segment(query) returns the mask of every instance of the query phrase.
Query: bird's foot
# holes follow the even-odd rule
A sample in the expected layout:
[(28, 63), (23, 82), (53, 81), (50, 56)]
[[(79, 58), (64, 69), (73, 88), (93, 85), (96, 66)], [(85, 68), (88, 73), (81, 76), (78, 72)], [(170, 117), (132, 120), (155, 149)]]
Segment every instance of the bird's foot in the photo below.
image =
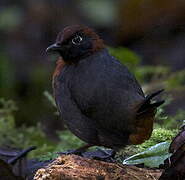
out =
[(57, 154), (62, 155), (68, 155), (73, 154), (82, 156), (82, 154), (90, 147), (94, 145), (86, 144), (88, 145), (85, 145), (77, 149), (73, 150), (69, 150), (65, 152), (60, 152)]
[(116, 153), (114, 150), (112, 150), (108, 149), (110, 150), (102, 149), (99, 148), (95, 151), (86, 152), (82, 153), (82, 156), (85, 157), (95, 159), (104, 161), (109, 162), (115, 162), (114, 157)]
[(60, 152), (57, 154), (62, 155), (69, 155), (73, 154), (88, 158), (100, 160), (108, 162), (115, 162), (114, 158), (116, 153), (116, 151), (109, 149), (105, 149), (97, 148), (97, 150), (93, 151), (86, 151), (88, 148), (92, 146), (93, 145), (86, 145), (82, 147), (75, 150), (69, 150), (65, 152)]
[(77, 149), (75, 150), (68, 150), (64, 152), (59, 152), (56, 154), (63, 155), (72, 155), (70, 154), (78, 155), (82, 155), (83, 151), (81, 151)]

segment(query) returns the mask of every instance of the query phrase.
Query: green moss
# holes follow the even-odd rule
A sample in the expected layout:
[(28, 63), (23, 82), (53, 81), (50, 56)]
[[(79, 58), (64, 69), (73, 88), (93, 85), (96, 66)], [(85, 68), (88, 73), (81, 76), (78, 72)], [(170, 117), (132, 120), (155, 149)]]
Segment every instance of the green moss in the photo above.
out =
[(8, 94), (13, 96), (15, 93), (12, 89), (15, 87), (16, 83), (15, 84), (14, 68), (11, 61), (8, 58), (1, 50), (0, 52), (0, 94), (4, 96)]
[(135, 71), (137, 65), (141, 62), (141, 58), (135, 53), (127, 48), (122, 47), (114, 48), (110, 47), (112, 48), (109, 48), (109, 52), (115, 57), (122, 63), (125, 65), (133, 72)]
[(58, 132), (60, 140), (60, 143), (57, 145), (56, 150), (57, 151), (65, 151), (71, 149), (75, 149), (80, 147), (85, 144), (83, 141), (82, 141), (77, 137), (70, 132), (70, 131), (67, 130), (65, 131)]
[(163, 79), (167, 77), (167, 74), (168, 76), (170, 72), (170, 68), (169, 68), (165, 66), (142, 66), (138, 67), (135, 71), (135, 74), (138, 80), (142, 82), (146, 83), (156, 80)]
[(168, 89), (181, 88), (183, 88), (181, 87), (185, 88), (185, 70), (180, 71), (176, 72), (175, 72), (171, 74), (171, 75), (166, 81), (166, 86)]
[(117, 154), (116, 159), (119, 163), (120, 162), (124, 159), (133, 155), (144, 151), (148, 148), (149, 148), (159, 143), (164, 142), (171, 142), (174, 137), (175, 137), (178, 132), (178, 130), (170, 130), (163, 128), (157, 128), (153, 130), (152, 134), (150, 139), (139, 145), (130, 145), (124, 148)]
[[(67, 131), (58, 132), (59, 137), (60, 139), (59, 143), (55, 143), (49, 140), (43, 131), (40, 124), (35, 125), (37, 126), (25, 127), (27, 126), (16, 127), (15, 123), (14, 112), (18, 109), (13, 101), (9, 100), (0, 99), (0, 146), (7, 146), (14, 147), (22, 149), (27, 148), (30, 146), (36, 146), (37, 148), (36, 150), (32, 151), (29, 155), (29, 157), (39, 157), (44, 155), (47, 156), (52, 157), (52, 154), (56, 156), (56, 154), (52, 152), (61, 152), (66, 151), (70, 149), (75, 149), (83, 145), (84, 143), (70, 132), (66, 130)], [(47, 154), (50, 153), (49, 155)]]
[(33, 151), (32, 155), (36, 156), (42, 154), (44, 150), (44, 152), (48, 151), (52, 151), (54, 148), (54, 144), (48, 140), (46, 136), (43, 132), (40, 125), (39, 125), (32, 127), (23, 127), (25, 126), (20, 127), (16, 127), (15, 123), (14, 112), (18, 109), (13, 101), (9, 100), (0, 99), (0, 146), (8, 146), (12, 147), (21, 148), (19, 149), (27, 148), (30, 146), (37, 146), (39, 150)]
[(176, 128), (176, 129), (180, 127), (181, 125), (182, 127), (183, 121), (185, 118), (185, 110), (179, 109), (175, 115), (174, 116), (170, 116), (164, 121), (164, 125), (163, 126), (167, 127), (165, 128), (169, 128), (173, 129), (171, 128)]
[(1, 98), (0, 101), (0, 140), (1, 144), (6, 143), (8, 141), (7, 137), (9, 136), (9, 132), (11, 135), (12, 129), (15, 129), (15, 121), (14, 117), (13, 112), (17, 110), (17, 108), (14, 102), (10, 100), (6, 101), (5, 100)]
[(155, 118), (155, 122), (156, 122), (155, 126), (157, 127), (161, 127), (167, 129), (178, 129), (182, 126), (185, 115), (185, 110), (181, 109), (178, 110), (175, 115), (174, 115), (169, 116), (165, 114), (165, 109), (164, 111), (165, 106), (170, 104), (173, 99), (171, 96), (167, 96), (162, 98), (163, 99), (165, 99), (165, 103), (161, 106), (157, 108), (157, 112)]
[[(60, 141), (57, 143), (51, 142), (43, 132), (41, 126), (39, 125), (31, 127), (16, 127), (15, 125), (14, 112), (18, 109), (13, 101), (6, 101), (2, 98), (0, 101), (0, 146), (8, 145), (9, 146), (23, 149), (32, 146), (37, 146), (37, 150), (35, 150), (29, 154), (29, 157), (35, 158), (37, 157), (45, 159), (48, 159), (56, 157), (56, 152), (61, 152), (81, 147), (85, 143), (68, 131), (64, 131), (58, 132), (58, 134)], [(177, 134), (177, 130), (168, 130), (164, 128), (157, 128), (153, 130), (151, 138), (147, 141), (140, 145), (134, 146), (129, 146), (124, 149), (117, 157), (118, 160), (120, 157), (127, 156), (143, 151), (148, 148), (158, 143), (166, 141), (170, 142), (175, 135)], [(181, 112), (178, 118), (182, 119), (184, 118), (184, 114)], [(175, 117), (169, 117), (173, 119)], [(159, 123), (157, 126), (160, 127)]]
[(174, 129), (175, 130), (170, 130), (162, 128), (156, 128), (158, 129), (154, 129), (152, 135), (150, 139), (146, 141), (142, 144), (141, 145), (137, 145), (136, 148), (138, 148), (138, 152), (141, 152), (152, 146), (161, 142), (164, 142), (169, 141), (169, 142), (175, 137), (178, 132), (178, 130)]

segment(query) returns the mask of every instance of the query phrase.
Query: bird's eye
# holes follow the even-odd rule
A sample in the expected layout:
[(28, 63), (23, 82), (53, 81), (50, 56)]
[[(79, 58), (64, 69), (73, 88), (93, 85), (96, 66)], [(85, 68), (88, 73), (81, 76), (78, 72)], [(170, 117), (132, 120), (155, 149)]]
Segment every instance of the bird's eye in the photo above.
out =
[(79, 45), (82, 40), (83, 40), (81, 36), (78, 35), (72, 39), (72, 43), (75, 45)]

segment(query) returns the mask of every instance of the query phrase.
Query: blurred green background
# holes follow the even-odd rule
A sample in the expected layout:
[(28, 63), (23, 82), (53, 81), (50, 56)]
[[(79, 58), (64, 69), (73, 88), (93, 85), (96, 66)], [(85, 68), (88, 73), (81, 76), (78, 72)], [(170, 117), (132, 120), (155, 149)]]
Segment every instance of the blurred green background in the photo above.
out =
[[(55, 39), (58, 32), (67, 25), (78, 24), (84, 24), (94, 28), (105, 41), (111, 53), (118, 58), (134, 73), (141, 84), (146, 93), (162, 88), (166, 88), (165, 99), (170, 99), (168, 104), (163, 108), (162, 112), (165, 116), (168, 115), (168, 119), (157, 119), (158, 124), (166, 128), (178, 128), (182, 123), (183, 118), (185, 119), (185, 31), (185, 1), (179, 0), (149, 0), (59, 0), (0, 0), (0, 96), (1, 100), (0, 107), (0, 145), (6, 144), (25, 147), (36, 142), (36, 144), (43, 144), (42, 148), (47, 147), (49, 151), (54, 143), (59, 139), (61, 143), (61, 135), (58, 136), (57, 132), (65, 129), (60, 117), (55, 114), (56, 109), (44, 94), (45, 90), (52, 94), (51, 83), (52, 72), (55, 66), (55, 58), (45, 54), (45, 50)], [(63, 138), (68, 137), (68, 132), (63, 132)], [(65, 139), (62, 146), (67, 147)]]

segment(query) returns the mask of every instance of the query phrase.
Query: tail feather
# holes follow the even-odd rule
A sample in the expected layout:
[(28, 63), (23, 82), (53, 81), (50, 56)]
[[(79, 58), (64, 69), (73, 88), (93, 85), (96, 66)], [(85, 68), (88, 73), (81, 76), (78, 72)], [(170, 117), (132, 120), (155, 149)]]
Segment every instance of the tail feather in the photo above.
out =
[(150, 108), (154, 107), (158, 107), (164, 103), (166, 101), (162, 100), (160, 101), (159, 101), (155, 103), (149, 105)]
[(152, 98), (153, 98), (158, 95), (165, 90), (163, 89), (161, 90), (160, 90), (151, 94), (146, 96), (145, 100), (137, 112), (138, 113), (140, 114), (141, 113), (145, 112), (149, 109), (156, 107), (156, 108), (161, 105), (165, 102), (164, 100), (156, 102), (151, 104), (151, 102)]
[(159, 94), (165, 90), (163, 89), (160, 90), (146, 96), (146, 101), (151, 100), (151, 99)]
[(153, 128), (153, 123), (155, 118), (156, 108), (165, 102), (163, 100), (152, 103), (151, 102), (152, 98), (153, 98), (162, 92), (164, 90), (160, 90), (147, 96), (146, 97), (144, 101), (141, 105), (137, 112), (136, 119), (135, 128), (135, 132), (130, 135), (129, 137), (129, 141), (133, 144), (140, 144), (144, 142), (144, 141), (149, 139), (151, 135)]

